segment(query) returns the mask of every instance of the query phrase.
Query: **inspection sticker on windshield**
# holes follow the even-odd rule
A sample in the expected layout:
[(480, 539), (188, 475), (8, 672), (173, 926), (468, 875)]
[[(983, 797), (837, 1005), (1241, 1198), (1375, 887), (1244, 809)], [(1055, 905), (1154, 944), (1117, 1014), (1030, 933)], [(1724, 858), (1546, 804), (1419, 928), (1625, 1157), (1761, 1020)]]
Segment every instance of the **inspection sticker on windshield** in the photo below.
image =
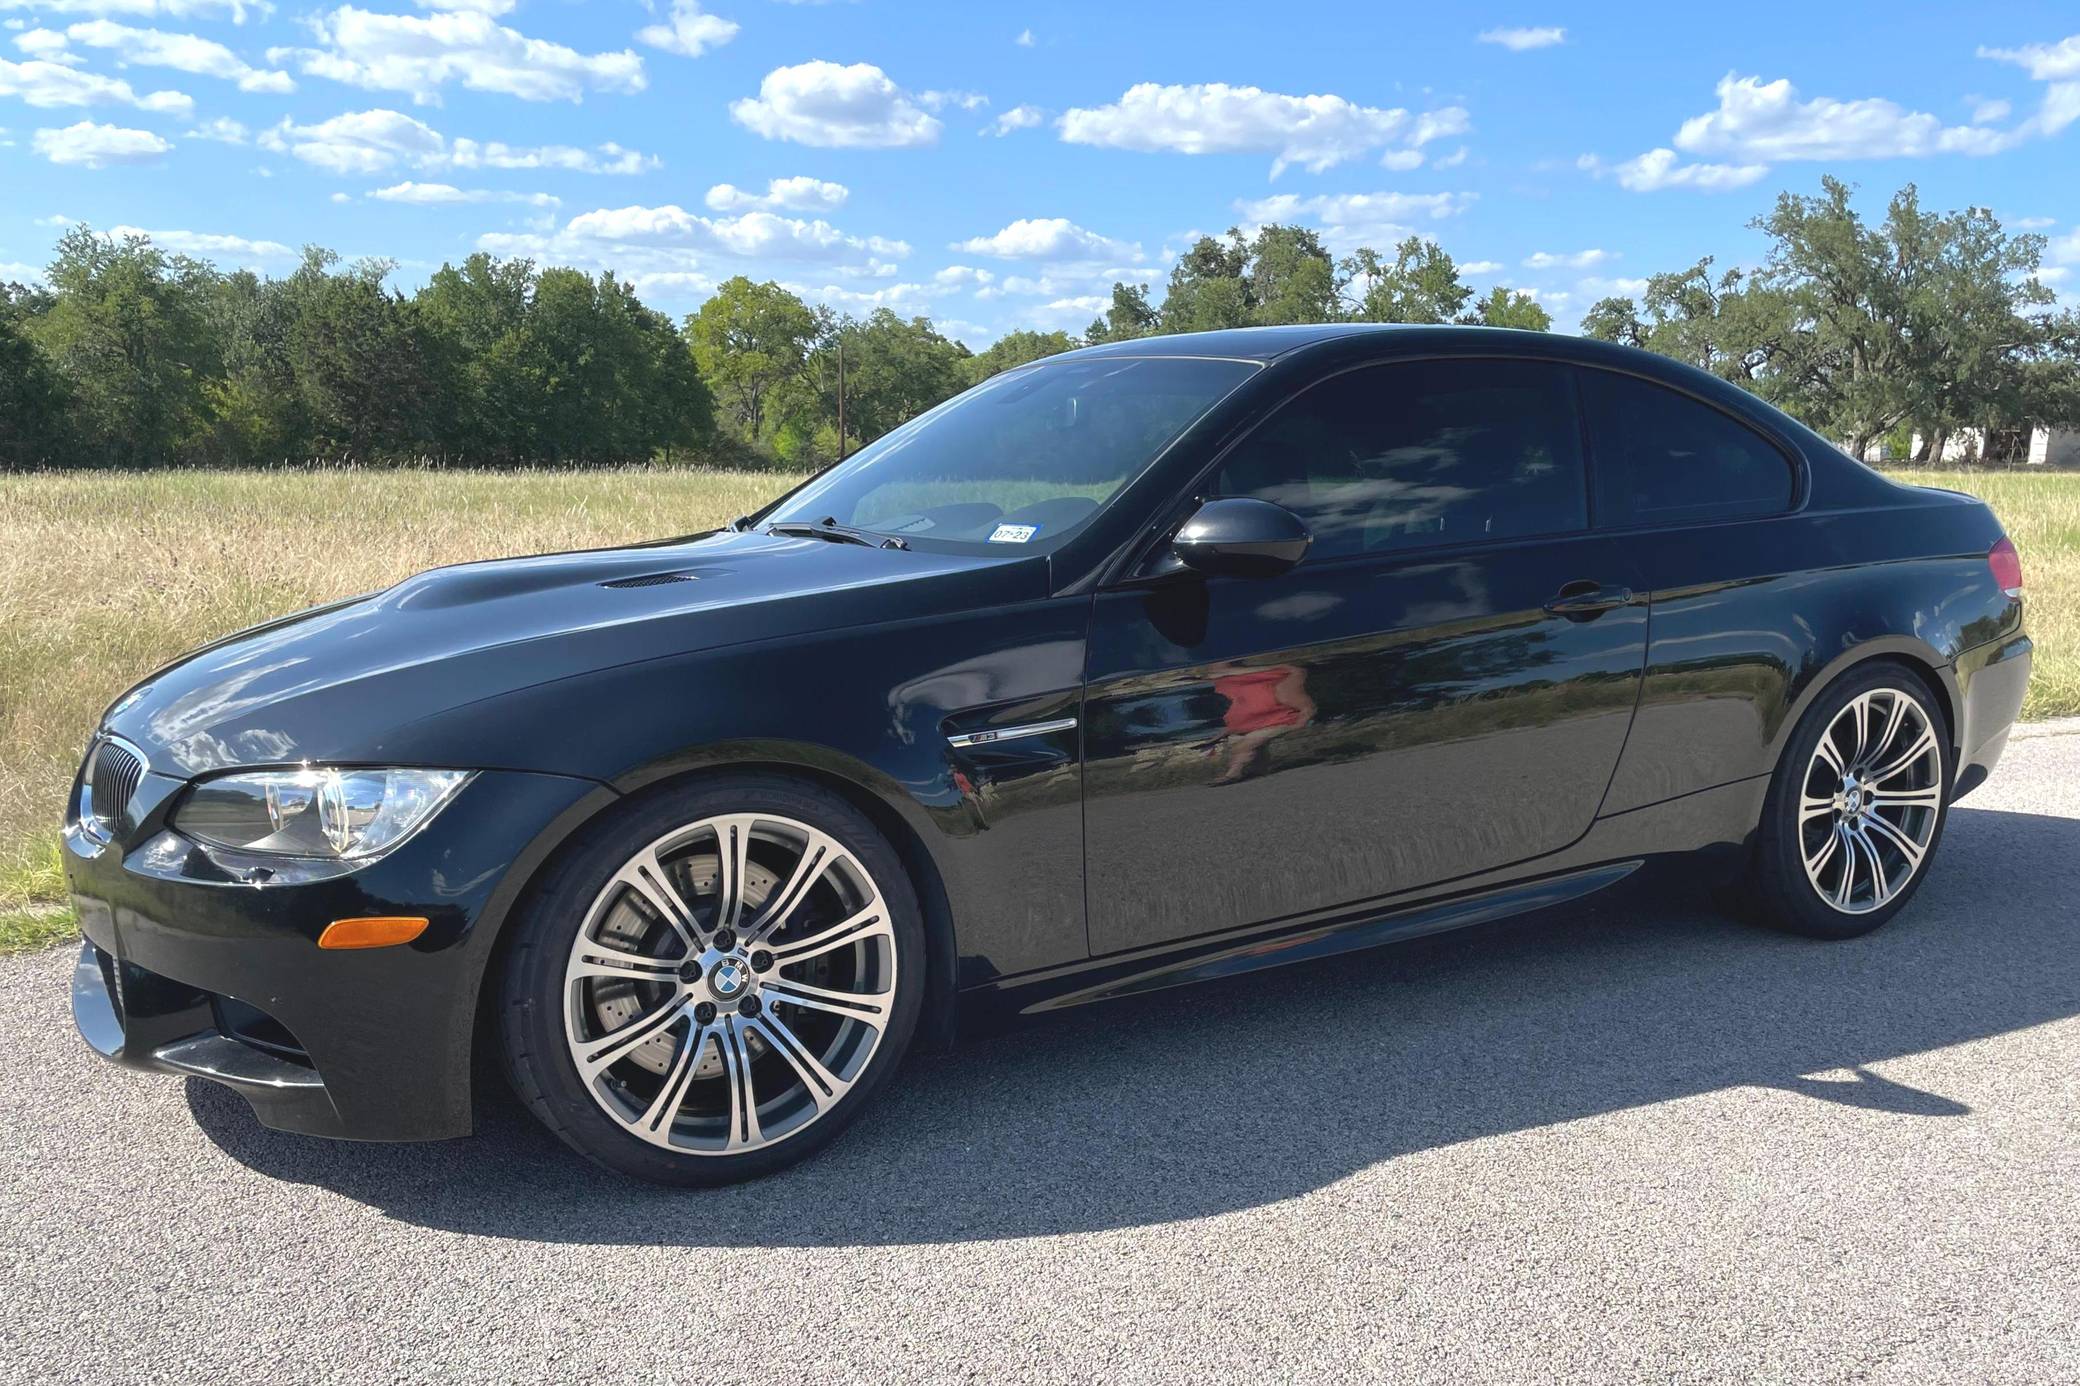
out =
[(998, 524), (989, 537), (990, 543), (1014, 543), (1021, 544), (1029, 542), (1037, 532), (1039, 525)]

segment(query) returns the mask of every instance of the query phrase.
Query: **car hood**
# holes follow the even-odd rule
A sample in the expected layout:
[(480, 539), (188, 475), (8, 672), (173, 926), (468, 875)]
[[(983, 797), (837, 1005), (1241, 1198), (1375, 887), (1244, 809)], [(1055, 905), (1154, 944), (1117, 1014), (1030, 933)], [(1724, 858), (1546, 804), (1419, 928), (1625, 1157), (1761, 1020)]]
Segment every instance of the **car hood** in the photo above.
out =
[(719, 532), (661, 543), (457, 565), (423, 572), (379, 593), (323, 606), (237, 633), (185, 656), (141, 682), (110, 707), (105, 726), (144, 749), (155, 772), (188, 776), (234, 767), (315, 761), (376, 764), (396, 731), (421, 719), (510, 691), (619, 665), (714, 648), (1034, 599), (1047, 594), (1045, 557), (1003, 558), (880, 549), (816, 539)]

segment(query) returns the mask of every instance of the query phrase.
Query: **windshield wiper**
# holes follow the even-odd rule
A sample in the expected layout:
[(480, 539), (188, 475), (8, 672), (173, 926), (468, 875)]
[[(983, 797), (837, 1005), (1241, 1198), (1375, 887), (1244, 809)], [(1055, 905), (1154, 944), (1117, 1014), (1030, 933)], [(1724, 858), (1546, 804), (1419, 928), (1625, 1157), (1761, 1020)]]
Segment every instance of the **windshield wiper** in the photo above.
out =
[(833, 516), (817, 522), (778, 522), (768, 525), (766, 530), (768, 534), (787, 537), (810, 537), (883, 549), (909, 550), (909, 543), (900, 537), (879, 535), (839, 524)]

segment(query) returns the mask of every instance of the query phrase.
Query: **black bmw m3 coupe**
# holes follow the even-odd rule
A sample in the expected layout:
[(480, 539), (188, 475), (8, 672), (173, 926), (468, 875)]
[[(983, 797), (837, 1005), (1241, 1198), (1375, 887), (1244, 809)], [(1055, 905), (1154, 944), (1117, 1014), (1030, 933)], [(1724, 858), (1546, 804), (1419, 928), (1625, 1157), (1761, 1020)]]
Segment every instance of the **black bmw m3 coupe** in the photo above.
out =
[(1726, 382), (1658, 357), (1588, 341), (1496, 330), (1335, 326), (1219, 332), (1087, 348), (993, 377), (724, 530), (617, 549), (458, 565), (228, 637), (154, 674), (116, 701), (93, 737), (67, 812), (66, 864), (86, 935), (73, 983), (79, 1030), (107, 1058), (230, 1085), (269, 1126), (330, 1136), (409, 1141), (469, 1133), (480, 1057), (501, 1064), (524, 1103), (577, 1151), (627, 1174), (695, 1185), (745, 1179), (808, 1156), (854, 1120), (911, 1047), (1025, 1015), (1486, 921), (1586, 895), (1668, 858), (1728, 873), (1761, 922), (1828, 939), (1864, 934), (1902, 909), (1927, 873), (1951, 802), (1983, 781), (2001, 754), (2030, 670), (2018, 555), (1983, 503), (1886, 479)]

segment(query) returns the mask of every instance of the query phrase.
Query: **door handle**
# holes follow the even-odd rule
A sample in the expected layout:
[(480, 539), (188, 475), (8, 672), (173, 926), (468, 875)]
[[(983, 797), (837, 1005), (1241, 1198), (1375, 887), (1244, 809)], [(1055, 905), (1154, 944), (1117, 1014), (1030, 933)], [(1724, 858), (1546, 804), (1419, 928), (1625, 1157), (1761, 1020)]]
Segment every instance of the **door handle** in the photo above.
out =
[(1543, 604), (1545, 611), (1571, 620), (1582, 621), (1591, 619), (1607, 610), (1634, 603), (1634, 593), (1629, 587), (1601, 584), (1591, 580), (1579, 580), (1565, 584), (1556, 597)]

